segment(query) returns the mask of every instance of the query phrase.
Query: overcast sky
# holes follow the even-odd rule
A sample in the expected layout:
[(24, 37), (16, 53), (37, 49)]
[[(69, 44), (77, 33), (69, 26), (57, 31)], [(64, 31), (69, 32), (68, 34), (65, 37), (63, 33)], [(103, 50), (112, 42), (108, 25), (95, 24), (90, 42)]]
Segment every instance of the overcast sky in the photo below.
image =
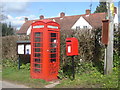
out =
[(118, 8), (119, 8), (118, 14), (119, 24), (120, 22), (120, 2), (119, 0)]
[[(66, 12), (64, 13), (68, 16), (72, 15), (76, 15), (85, 14), (85, 10), (88, 9), (90, 9), (90, 5), (92, 4), (91, 10), (92, 12), (93, 13), (98, 5), (100, 3), (98, 2), (93, 2), (93, 0), (89, 0), (89, 2), (29, 2), (29, 0), (24, 0), (24, 2), (4, 2), (1, 4), (0, 2), (0, 8), (2, 5), (2, 10), (0, 11), (4, 11), (3, 12), (8, 18), (8, 19), (4, 21), (7, 22), (11, 22), (12, 26), (16, 27), (18, 30), (24, 22), (24, 18), (27, 17), (28, 17), (30, 21), (31, 20), (38, 19), (40, 15), (44, 15), (46, 17), (44, 18), (53, 17), (58, 17), (60, 12)], [(117, 3), (115, 3), (115, 7), (116, 6), (118, 7)]]

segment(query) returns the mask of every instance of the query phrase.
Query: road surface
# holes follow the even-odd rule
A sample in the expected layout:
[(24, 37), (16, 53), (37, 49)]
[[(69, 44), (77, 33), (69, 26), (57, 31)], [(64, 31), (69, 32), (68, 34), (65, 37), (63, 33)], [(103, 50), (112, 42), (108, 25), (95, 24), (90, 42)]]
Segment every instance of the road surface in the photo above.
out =
[(0, 87), (1, 88), (29, 88), (29, 87), (22, 85), (17, 84), (8, 82), (6, 81), (0, 81), (0, 82), (2, 85), (1, 86), (3, 87)]

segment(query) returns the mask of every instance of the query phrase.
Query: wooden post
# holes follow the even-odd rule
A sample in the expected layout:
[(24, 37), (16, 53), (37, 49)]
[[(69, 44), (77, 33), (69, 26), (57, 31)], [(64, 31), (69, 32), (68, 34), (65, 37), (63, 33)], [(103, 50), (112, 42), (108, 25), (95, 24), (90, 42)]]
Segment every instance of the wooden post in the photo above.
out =
[(75, 71), (74, 60), (74, 56), (72, 56), (72, 72), (73, 76), (72, 74), (72, 80), (76, 79), (75, 78)]
[(104, 63), (104, 74), (107, 74), (107, 46), (105, 46), (105, 50)]
[(113, 21), (113, 17), (112, 13), (110, 9), (110, 4), (113, 2), (107, 2), (108, 18), (110, 20), (109, 25), (109, 34), (108, 32), (109, 36), (108, 38), (109, 38), (108, 44), (107, 47), (106, 55), (107, 53), (106, 60), (106, 68), (105, 71), (106, 69), (105, 74), (107, 74), (112, 73), (113, 63), (113, 27), (114, 29), (113, 25), (114, 27), (113, 23), (114, 25)]
[(20, 71), (20, 55), (18, 55), (18, 68)]

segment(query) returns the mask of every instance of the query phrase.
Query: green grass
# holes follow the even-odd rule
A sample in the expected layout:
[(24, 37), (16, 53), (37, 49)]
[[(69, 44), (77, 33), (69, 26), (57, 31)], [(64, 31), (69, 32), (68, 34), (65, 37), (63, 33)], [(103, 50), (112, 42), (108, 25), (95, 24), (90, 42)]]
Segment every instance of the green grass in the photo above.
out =
[[(104, 75), (99, 72), (96, 70), (89, 72), (80, 74), (76, 74), (75, 79), (74, 81), (73, 79), (73, 81), (67, 78), (68, 79), (62, 79), (60, 82), (60, 84), (56, 85), (55, 88), (117, 88), (118, 86), (118, 69), (114, 68), (113, 73), (108, 75)], [(20, 83), (18, 84), (23, 84), (30, 87), (35, 88), (41, 88), (48, 84), (49, 84), (49, 83), (43, 80), (39, 79), (34, 79), (30, 78), (30, 74), (29, 70), (21, 69), (19, 70), (14, 68), (6, 67), (8, 68), (3, 68), (3, 72), (2, 74), (3, 80), (5, 80)]]
[[(87, 65), (86, 63), (87, 67), (87, 69), (86, 69), (87, 71), (82, 71), (81, 69), (81, 71), (78, 75), (78, 72), (75, 77), (75, 81), (74, 79), (73, 81), (68, 78), (63, 78), (65, 79), (60, 80), (60, 84), (56, 85), (55, 88), (117, 88), (118, 86), (118, 76), (120, 72), (117, 71), (119, 71), (117, 67), (117, 66), (113, 68), (113, 73), (112, 73), (108, 75), (104, 75), (99, 72), (98, 71), (96, 67), (92, 67)], [(18, 83), (21, 84), (23, 84), (30, 87), (35, 88), (42, 88), (46, 85), (50, 83), (40, 79), (34, 79), (30, 78), (30, 71), (28, 70), (29, 64), (28, 66), (26, 65), (27, 66), (22, 65), (21, 69), (19, 70), (14, 67), (9, 67), (3, 68), (3, 70), (2, 74), (3, 80), (5, 80)], [(89, 67), (89, 70), (88, 68)]]
[(35, 88), (40, 88), (45, 87), (43, 86), (49, 83), (45, 81), (40, 79), (32, 79), (30, 76), (30, 71), (29, 70), (21, 69), (20, 70), (10, 67), (6, 67), (8, 68), (3, 68), (2, 76), (3, 80), (5, 80), (13, 82), (20, 84), (23, 84), (30, 87)]
[(96, 70), (97, 71), (95, 71), (88, 73), (84, 73), (80, 75), (78, 74), (76, 75), (75, 80), (71, 81), (70, 79), (65, 79), (61, 80), (61, 83), (55, 87), (58, 88), (118, 88), (118, 73), (116, 69), (112, 74), (106, 75), (104, 75), (100, 73)]

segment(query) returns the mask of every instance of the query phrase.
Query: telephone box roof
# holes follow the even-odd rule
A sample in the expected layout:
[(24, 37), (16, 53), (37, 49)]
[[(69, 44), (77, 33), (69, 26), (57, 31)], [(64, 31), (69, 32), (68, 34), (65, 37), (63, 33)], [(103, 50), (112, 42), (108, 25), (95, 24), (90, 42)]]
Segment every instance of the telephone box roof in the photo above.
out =
[(45, 20), (39, 20), (34, 22), (34, 23), (37, 22), (49, 23), (51, 22), (55, 23), (57, 23), (53, 21), (48, 19), (43, 19)]

